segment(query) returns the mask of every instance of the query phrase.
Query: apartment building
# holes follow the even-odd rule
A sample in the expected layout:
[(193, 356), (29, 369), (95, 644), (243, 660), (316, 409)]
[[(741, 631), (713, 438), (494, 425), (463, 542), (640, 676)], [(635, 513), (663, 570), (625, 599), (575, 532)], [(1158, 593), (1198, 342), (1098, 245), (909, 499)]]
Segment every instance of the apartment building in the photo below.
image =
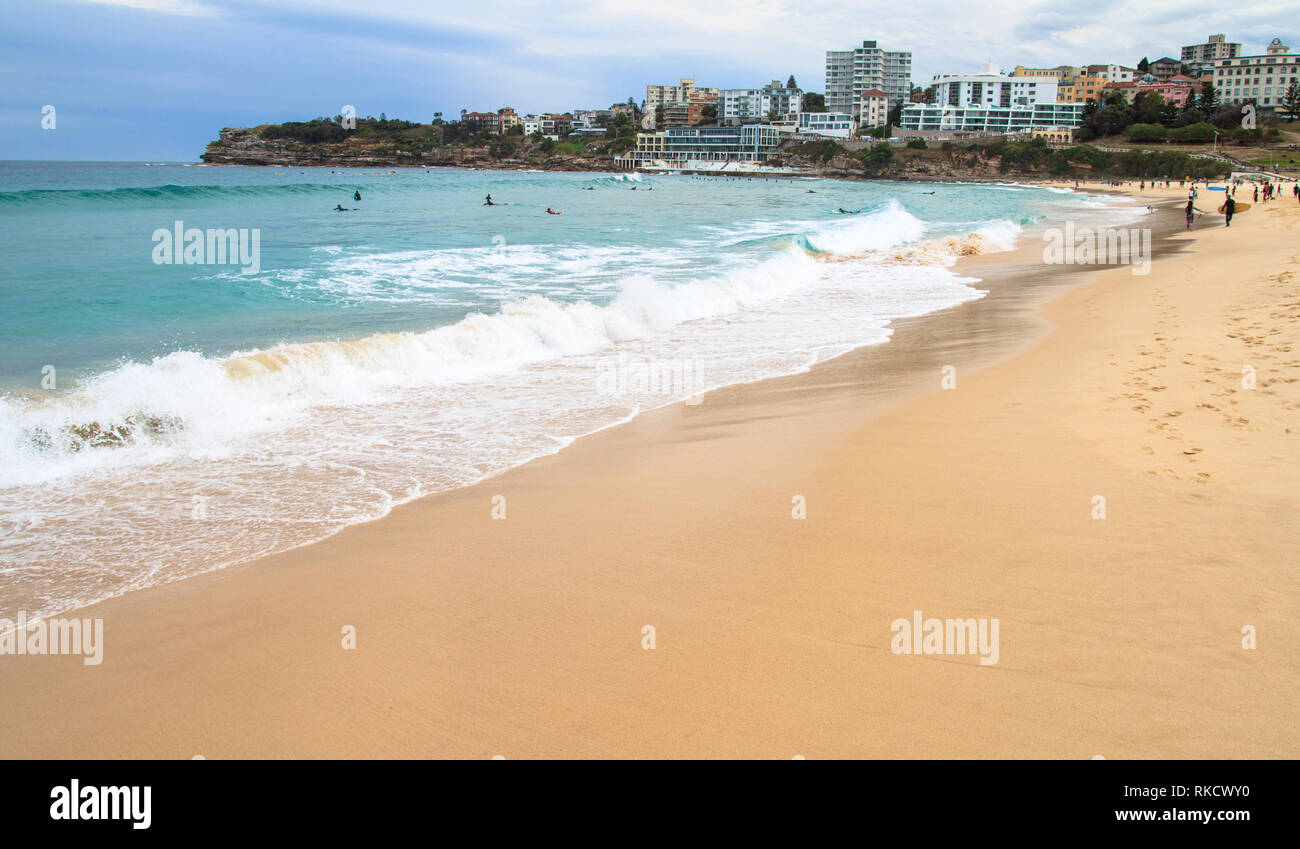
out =
[(1235, 58), (1239, 56), (1241, 51), (1241, 43), (1226, 42), (1225, 34), (1214, 34), (1209, 36), (1207, 42), (1203, 44), (1183, 46), (1181, 50), (1181, 57), (1182, 61), (1189, 64), (1202, 63), (1213, 63), (1220, 59)]
[(721, 122), (730, 125), (740, 125), (767, 121), (770, 115), (777, 115), (777, 120), (789, 119), (802, 109), (803, 93), (799, 88), (790, 88), (777, 79), (759, 89), (721, 89), (718, 95), (718, 117)]
[(1159, 80), (1166, 80), (1173, 76), (1181, 73), (1182, 64), (1180, 60), (1174, 59), (1170, 57), (1163, 57), (1151, 63), (1150, 63), (1148, 72)]
[(816, 113), (800, 112), (797, 116), (797, 132), (801, 134), (823, 136), (837, 138), (848, 138), (854, 135), (858, 125), (853, 115), (846, 113)]
[(1060, 85), (1064, 85), (1085, 74), (1084, 68), (1076, 66), (1063, 65), (1052, 68), (1030, 68), (1018, 65), (1014, 69), (1011, 76), (1018, 77), (1055, 77)]
[(693, 94), (717, 97), (719, 93), (719, 89), (711, 88), (697, 87), (693, 78), (682, 78), (677, 85), (646, 85), (646, 110), (653, 113), (657, 106), (688, 102)]
[(1290, 48), (1274, 37), (1263, 55), (1243, 56), (1216, 60), (1214, 70), (1214, 84), (1223, 102), (1237, 104), (1253, 102), (1261, 109), (1273, 110), (1281, 103), (1291, 83), (1300, 81), (1300, 55), (1290, 54)]
[(901, 130), (937, 131), (974, 134), (998, 134), (1031, 133), (1036, 130), (1071, 130), (1082, 125), (1085, 104), (1041, 102), (1032, 105), (1012, 106), (952, 106), (936, 104), (912, 104), (902, 108)]
[(859, 125), (864, 128), (875, 128), (888, 122), (889, 105), (887, 94), (879, 89), (869, 89), (861, 94), (858, 114), (859, 118)]
[(717, 95), (705, 94), (699, 90), (695, 90), (686, 101), (671, 102), (664, 105), (664, 127), (686, 127), (693, 126), (708, 120), (705, 111), (706, 107), (712, 106), (720, 108), (720, 102)]
[(1137, 69), (1115, 64), (1097, 64), (1085, 66), (1084, 73), (1102, 77), (1109, 83), (1132, 82), (1138, 74)]
[(879, 47), (875, 40), (862, 41), (862, 47), (847, 51), (827, 51), (825, 90), (827, 111), (859, 115), (862, 93), (870, 88), (885, 91), (890, 105), (909, 102), (911, 89), (912, 55), (910, 51), (886, 51)]
[(1085, 104), (1090, 101), (1101, 103), (1103, 99), (1103, 91), (1107, 81), (1104, 77), (1087, 73), (1070, 77), (1067, 81), (1063, 81), (1058, 85), (1057, 102)]
[(1152, 91), (1160, 95), (1167, 102), (1183, 108), (1200, 88), (1201, 83), (1198, 79), (1188, 76), (1177, 74), (1165, 80), (1141, 81), (1134, 86), (1134, 98), (1139, 94), (1146, 91)]
[(976, 75), (946, 74), (934, 76), (932, 83), (936, 90), (935, 104), (940, 106), (963, 107), (995, 107), (1032, 106), (1038, 103), (1056, 103), (1059, 83), (1056, 77), (1017, 77), (1000, 74), (995, 64), (984, 64)]
[(941, 131), (972, 133), (1012, 133), (1029, 132), (1035, 128), (1072, 128), (1081, 125), (1085, 104), (1057, 102), (1059, 81), (1057, 76), (1030, 77), (999, 74), (996, 65), (986, 64), (975, 75), (947, 74), (934, 76), (932, 83), (936, 91), (934, 104), (909, 104), (902, 109), (901, 127), (906, 130)]

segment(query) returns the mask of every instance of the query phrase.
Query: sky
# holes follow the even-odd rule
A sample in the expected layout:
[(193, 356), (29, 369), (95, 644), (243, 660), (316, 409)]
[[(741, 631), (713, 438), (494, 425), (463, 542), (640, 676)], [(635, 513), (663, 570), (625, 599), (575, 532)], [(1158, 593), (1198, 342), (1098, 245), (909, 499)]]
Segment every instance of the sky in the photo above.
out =
[[(1276, 36), (1299, 51), (1300, 1), (1228, 3), (1193, 0), (1096, 1), (1082, 11), (1063, 11), (1063, 3), (1014, 0), (977, 4), (964, 0), (911, 0), (907, 3), (839, 0), (475, 0), (0, 0), (0, 159), (195, 161), (222, 128), (336, 115), (348, 104), (359, 114), (429, 122), (439, 110), (448, 117), (511, 106), (522, 114), (600, 107), (644, 96), (646, 83), (673, 83), (684, 76), (710, 87), (753, 87), (794, 75), (803, 89), (822, 92), (826, 49), (851, 49), (872, 38), (884, 48), (913, 51), (913, 81), (924, 85), (936, 73), (973, 72), (981, 64), (1045, 66), (1154, 60), (1220, 32), (1257, 54)], [(43, 109), (53, 105), (54, 129), (42, 128)]]

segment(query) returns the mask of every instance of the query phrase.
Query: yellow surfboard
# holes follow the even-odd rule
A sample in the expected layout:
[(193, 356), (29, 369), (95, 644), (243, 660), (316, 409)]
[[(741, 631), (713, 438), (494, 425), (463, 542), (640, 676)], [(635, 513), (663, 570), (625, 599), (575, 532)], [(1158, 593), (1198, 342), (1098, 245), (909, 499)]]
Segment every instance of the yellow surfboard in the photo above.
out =
[[(1247, 210), (1253, 205), (1249, 202), (1240, 201), (1235, 203), (1234, 214), (1238, 214)], [(1219, 206), (1217, 211), (1221, 214), (1226, 214), (1226, 203)]]

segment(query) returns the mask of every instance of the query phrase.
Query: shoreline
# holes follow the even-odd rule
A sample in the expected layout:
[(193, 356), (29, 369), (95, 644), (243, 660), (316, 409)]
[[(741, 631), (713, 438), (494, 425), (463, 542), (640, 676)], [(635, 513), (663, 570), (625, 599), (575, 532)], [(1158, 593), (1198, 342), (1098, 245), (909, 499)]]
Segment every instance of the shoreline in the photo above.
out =
[[(1071, 699), (1105, 686), (1048, 644), (1030, 658), (1055, 660), (1055, 673), (1011, 657), (1032, 623), (1060, 607), (1017, 558), (986, 558), (1017, 550), (1021, 518), (971, 502), (954, 514), (933, 508), (1001, 449), (960, 452), (968, 426), (998, 424), (988, 398), (1031, 406), (1022, 389), (1049, 384), (1005, 377), (1034, 373), (1085, 316), (1148, 281), (1117, 270), (1043, 268), (1025, 247), (963, 261), (949, 270), (983, 276), (984, 298), (916, 318), (895, 320), (889, 343), (860, 348), (800, 373), (715, 390), (697, 407), (660, 407), (471, 487), (430, 495), (312, 545), (80, 608), (106, 618), (106, 661), (92, 673), (67, 658), (0, 664), (0, 677), (19, 695), (5, 756), (418, 756), (436, 757), (791, 756), (932, 756), (1091, 757), (1051, 745), (1035, 722), (1051, 726), (1062, 703), (1053, 685), (1068, 682)], [(861, 614), (902, 589), (929, 600), (1001, 605), (1008, 641), (998, 668), (889, 655), (887, 618), (864, 637)], [(1113, 615), (1069, 573), (1053, 575), (1087, 609), (1051, 627), (1092, 634)], [(1189, 252), (1176, 229), (1161, 240), (1153, 278), (1206, 251)], [(1260, 723), (1249, 752), (1287, 751), (1283, 720)], [(972, 713), (982, 701), (1011, 709), (1013, 736)], [(1167, 737), (1113, 756), (1191, 756)], [(1098, 457), (1124, 468), (1131, 439), (1102, 438)], [(1170, 659), (1121, 626), (1140, 667)], [(1059, 398), (1045, 420), (1079, 429), (1078, 410)], [(1268, 677), (1294, 690), (1295, 672), (1278, 663), (1276, 630)], [(993, 594), (950, 548), (1002, 577)], [(1085, 533), (1056, 509), (1052, 545)], [(651, 653), (639, 646), (641, 625), (658, 621), (661, 645)], [(938, 696), (957, 683), (968, 704), (943, 714)], [(958, 392), (935, 391), (945, 363), (957, 363)], [(358, 651), (341, 651), (337, 636), (343, 623), (357, 626)], [(854, 560), (871, 542), (908, 558)], [(946, 531), (937, 537), (912, 532), (918, 510)], [(508, 494), (508, 519), (491, 520), (489, 495)], [(808, 521), (791, 521), (791, 492), (808, 497)], [(1144, 550), (1122, 531), (1103, 541), (1125, 551)], [(1113, 745), (1150, 720), (1133, 719), (1106, 739)], [(1129, 709), (1154, 695), (1140, 687), (1121, 693)], [(1086, 437), (1066, 446), (1073, 460), (1095, 447)], [(917, 442), (950, 454), (946, 464), (915, 450)], [(1231, 738), (1198, 728), (1201, 741), (1224, 747)], [(954, 735), (972, 725), (987, 733), (982, 742)], [(1202, 589), (1217, 578), (1201, 569), (1189, 579)], [(1286, 477), (1263, 490), (1285, 500)], [(920, 575), (889, 569), (889, 562), (910, 562)], [(864, 480), (892, 483), (864, 497)], [(954, 424), (941, 414), (970, 403)], [(866, 735), (864, 717), (889, 733)], [(970, 383), (988, 395), (965, 402)]]

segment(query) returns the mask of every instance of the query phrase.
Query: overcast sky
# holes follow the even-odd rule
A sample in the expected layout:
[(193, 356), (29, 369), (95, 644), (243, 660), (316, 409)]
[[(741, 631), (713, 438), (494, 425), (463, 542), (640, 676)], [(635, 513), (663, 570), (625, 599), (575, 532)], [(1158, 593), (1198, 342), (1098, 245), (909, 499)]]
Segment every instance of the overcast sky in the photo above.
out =
[[(881, 2), (846, 0), (474, 0), (0, 0), (5, 22), (0, 37), (0, 159), (104, 159), (194, 161), (221, 128), (333, 115), (351, 103), (359, 113), (428, 121), (434, 114), (514, 106), (521, 113), (605, 106), (632, 97), (641, 102), (645, 85), (694, 76), (702, 86), (747, 87), (794, 75), (805, 90), (822, 90), (826, 49), (851, 49), (865, 39), (913, 53), (914, 81), (923, 85), (934, 73), (973, 71), (979, 63), (1046, 65), (1154, 60), (1220, 31), (1256, 54), (1275, 36), (1296, 49), (1300, 3), (1149, 0), (1139, 3), (1104, 0), (1068, 9), (1060, 2), (920, 0)], [(56, 107), (56, 130), (41, 130), (41, 110), (46, 103)]]

